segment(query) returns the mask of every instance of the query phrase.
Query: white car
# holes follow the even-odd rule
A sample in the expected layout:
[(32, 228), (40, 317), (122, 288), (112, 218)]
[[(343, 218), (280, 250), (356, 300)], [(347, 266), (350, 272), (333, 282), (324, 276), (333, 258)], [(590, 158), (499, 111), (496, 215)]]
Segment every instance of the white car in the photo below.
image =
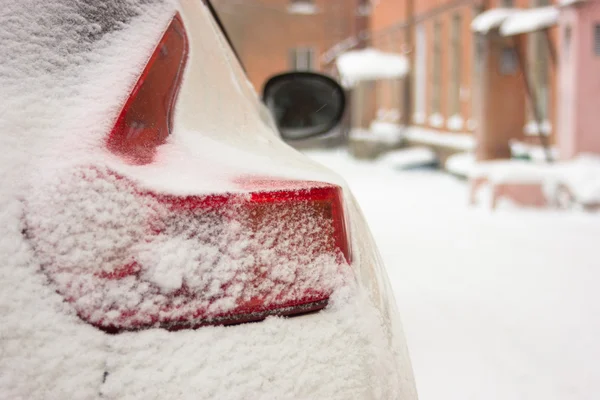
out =
[[(414, 381), (401, 324), (386, 274), (359, 208), (341, 179), (283, 143), (278, 134), (309, 135), (325, 131), (340, 120), (344, 96), (332, 80), (312, 74), (279, 75), (267, 84), (264, 99), (275, 119), (251, 88), (210, 4), (199, 0), (167, 1), (25, 1), (4, 3), (0, 12), (0, 85), (3, 101), (0, 111), (0, 255), (0, 399), (416, 399)], [(315, 111), (310, 102), (324, 103)]]

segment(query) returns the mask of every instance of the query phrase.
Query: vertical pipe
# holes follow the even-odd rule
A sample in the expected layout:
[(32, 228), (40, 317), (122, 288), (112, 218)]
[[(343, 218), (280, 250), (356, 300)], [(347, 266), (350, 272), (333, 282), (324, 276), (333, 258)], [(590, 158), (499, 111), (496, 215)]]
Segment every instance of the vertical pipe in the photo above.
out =
[(404, 0), (405, 2), (406, 21), (405, 36), (406, 44), (408, 49), (409, 69), (407, 74), (404, 79), (404, 84), (402, 85), (403, 111), (402, 119), (405, 126), (409, 126), (412, 120), (413, 106), (412, 102), (414, 96), (412, 96), (413, 86), (413, 77), (415, 65), (415, 59), (414, 55), (415, 51), (414, 38), (414, 31), (415, 27), (414, 20), (414, 0)]
[(513, 36), (513, 42), (518, 63), (521, 69), (527, 96), (530, 102), (536, 124), (541, 145), (544, 149), (547, 163), (552, 163), (552, 158), (547, 137), (541, 132), (542, 120), (538, 106), (537, 96), (531, 84), (529, 77), (527, 66), (520, 43), (517, 36)]

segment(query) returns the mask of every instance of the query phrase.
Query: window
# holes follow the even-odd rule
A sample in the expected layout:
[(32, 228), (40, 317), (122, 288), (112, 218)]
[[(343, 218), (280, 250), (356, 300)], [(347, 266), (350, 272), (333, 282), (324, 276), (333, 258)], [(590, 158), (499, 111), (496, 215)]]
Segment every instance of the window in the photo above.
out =
[(309, 47), (301, 47), (297, 48), (294, 48), (289, 51), (289, 65), (290, 69), (294, 70), (307, 71), (314, 69), (314, 49)]
[(461, 76), (461, 34), (462, 20), (460, 14), (455, 14), (452, 19), (451, 40), (450, 46), (451, 48), (451, 73), (450, 96), (450, 115), (460, 114), (460, 98)]
[(518, 66), (518, 62), (515, 49), (512, 47), (504, 47), (501, 52), (500, 65), (500, 73), (503, 75), (513, 75), (517, 72)]
[(600, 56), (600, 23), (596, 23), (594, 27), (594, 53), (596, 56)]
[(415, 72), (415, 112), (414, 119), (416, 123), (421, 123), (425, 120), (426, 96), (426, 65), (426, 54), (427, 52), (426, 31), (423, 23), (419, 23), (416, 28), (416, 46), (415, 61), (416, 65)]
[(433, 77), (432, 82), (433, 86), (432, 101), (432, 113), (439, 113), (441, 110), (441, 67), (442, 58), (441, 39), (441, 21), (435, 21), (434, 26), (433, 58)]

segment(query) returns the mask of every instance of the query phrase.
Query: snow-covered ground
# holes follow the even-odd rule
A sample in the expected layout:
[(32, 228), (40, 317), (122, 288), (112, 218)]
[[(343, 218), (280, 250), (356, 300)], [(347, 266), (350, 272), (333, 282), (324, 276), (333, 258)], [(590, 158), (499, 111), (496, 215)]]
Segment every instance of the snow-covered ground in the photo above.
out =
[(600, 399), (600, 255), (598, 243), (600, 236), (600, 217), (592, 214), (542, 211), (506, 210), (493, 211), (471, 208), (467, 205), (468, 191), (465, 183), (440, 172), (426, 171), (395, 171), (383, 163), (358, 162), (343, 152), (314, 151), (307, 154), (344, 176), (358, 200), (369, 223), (385, 262), (403, 318), (421, 400)]

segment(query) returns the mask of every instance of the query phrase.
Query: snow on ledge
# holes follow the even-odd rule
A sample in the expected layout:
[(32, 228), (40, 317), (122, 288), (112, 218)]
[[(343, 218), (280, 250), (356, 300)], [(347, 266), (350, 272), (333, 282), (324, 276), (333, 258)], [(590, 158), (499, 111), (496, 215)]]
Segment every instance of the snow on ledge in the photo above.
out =
[(457, 133), (443, 132), (412, 126), (405, 131), (404, 136), (409, 140), (423, 144), (434, 145), (466, 151), (474, 149), (475, 145), (475, 141), (472, 134), (464, 133)]
[(288, 13), (293, 14), (308, 15), (312, 15), (317, 13), (317, 7), (313, 3), (306, 1), (297, 1), (289, 5), (287, 9)]
[(409, 72), (409, 64), (406, 57), (400, 54), (384, 52), (371, 48), (349, 51), (338, 56), (336, 62), (339, 73), (345, 85), (349, 87), (354, 86), (357, 82), (382, 79), (402, 78)]
[(379, 121), (372, 121), (368, 130), (362, 129), (355, 129), (350, 132), (350, 139), (391, 144), (401, 143), (404, 138), (404, 130), (403, 126), (394, 123)]
[(500, 28), (500, 33), (504, 36), (509, 36), (532, 32), (550, 27), (555, 25), (558, 23), (559, 11), (557, 7), (551, 6), (541, 7), (528, 9), (524, 9), (510, 15), (502, 24)]
[(478, 15), (474, 18), (471, 24), (471, 30), (478, 33), (485, 34), (495, 29), (500, 27), (505, 20), (519, 10), (512, 8), (496, 8), (485, 11)]
[(457, 114), (456, 114), (452, 116), (447, 120), (447, 125), (448, 129), (455, 131), (459, 131), (463, 129), (464, 122), (461, 116)]
[(578, 5), (585, 2), (587, 0), (560, 0), (558, 4), (559, 7), (566, 7), (571, 6)]
[(413, 122), (417, 124), (424, 124), (426, 121), (426, 116), (424, 112), (415, 112), (413, 115)]
[(529, 121), (524, 127), (524, 133), (529, 136), (538, 136), (540, 133), (548, 137), (552, 130), (552, 126), (549, 120), (544, 120), (539, 124), (535, 121)]
[(435, 113), (429, 116), (429, 124), (434, 127), (438, 128), (442, 127), (444, 123), (444, 119), (442, 115), (439, 113)]

